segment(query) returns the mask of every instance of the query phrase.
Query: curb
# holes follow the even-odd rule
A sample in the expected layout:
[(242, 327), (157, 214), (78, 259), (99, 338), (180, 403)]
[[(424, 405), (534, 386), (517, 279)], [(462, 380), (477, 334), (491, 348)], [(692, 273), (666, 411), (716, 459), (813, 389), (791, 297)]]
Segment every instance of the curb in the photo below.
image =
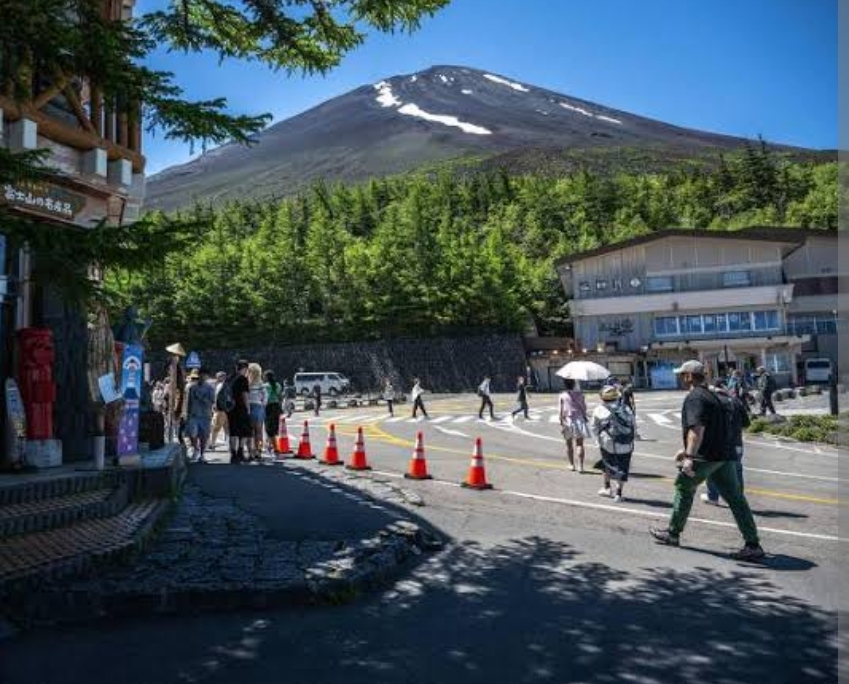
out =
[(353, 600), (366, 591), (383, 585), (396, 576), (407, 561), (429, 550), (440, 548), (443, 544), (431, 533), (410, 522), (397, 521), (388, 525), (375, 536), (343, 548), (330, 559), (306, 570), (303, 578), (280, 581), (255, 582), (250, 585), (231, 583), (206, 586), (198, 585), (133, 592), (111, 592), (95, 583), (85, 588), (58, 588), (29, 595), (19, 614), (13, 616), (15, 626), (0, 619), (0, 639), (13, 637), (16, 629), (88, 621), (105, 618), (165, 615), (192, 615), (201, 613), (342, 604)]

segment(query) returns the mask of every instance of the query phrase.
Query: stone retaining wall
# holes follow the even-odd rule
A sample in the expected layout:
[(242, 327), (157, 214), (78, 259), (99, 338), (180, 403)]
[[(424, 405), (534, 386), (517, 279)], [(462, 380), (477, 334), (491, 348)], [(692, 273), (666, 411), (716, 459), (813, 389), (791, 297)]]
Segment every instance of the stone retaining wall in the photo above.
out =
[[(485, 374), (491, 374), (493, 391), (510, 391), (514, 389), (517, 376), (525, 373), (526, 359), (521, 336), (493, 334), (466, 338), (396, 339), (373, 342), (261, 347), (221, 350), (197, 350), (205, 366), (212, 372), (231, 369), (235, 358), (241, 357), (258, 363), (265, 369), (273, 369), (278, 378), (290, 378), (297, 372), (327, 371), (340, 372), (351, 379), (353, 390), (360, 392), (376, 392), (388, 376), (398, 392), (409, 392), (414, 377), (419, 377), (426, 389), (439, 392), (469, 391), (477, 387)], [(157, 364), (154, 373), (157, 378), (162, 376), (162, 364)]]

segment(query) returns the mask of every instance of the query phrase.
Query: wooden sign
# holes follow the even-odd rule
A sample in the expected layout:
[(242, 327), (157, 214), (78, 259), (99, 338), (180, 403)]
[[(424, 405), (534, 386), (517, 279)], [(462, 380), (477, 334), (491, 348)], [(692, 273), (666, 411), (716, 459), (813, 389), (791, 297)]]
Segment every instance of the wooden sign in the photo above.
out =
[(21, 182), (4, 184), (0, 193), (0, 200), (11, 206), (27, 210), (43, 216), (70, 221), (74, 221), (78, 213), (85, 207), (86, 201), (85, 197), (61, 187), (47, 182)]

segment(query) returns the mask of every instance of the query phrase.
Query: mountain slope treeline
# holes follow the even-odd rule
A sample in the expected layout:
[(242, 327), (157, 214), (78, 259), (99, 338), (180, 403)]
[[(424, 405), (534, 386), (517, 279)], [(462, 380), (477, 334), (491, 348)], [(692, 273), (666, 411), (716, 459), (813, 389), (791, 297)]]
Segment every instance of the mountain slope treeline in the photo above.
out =
[(569, 310), (552, 265), (560, 257), (668, 227), (687, 227), (726, 230), (753, 225), (780, 225), (836, 230), (838, 206), (837, 164), (797, 164), (778, 157), (765, 146), (750, 145), (742, 154), (721, 158), (714, 170), (690, 170), (656, 174), (598, 175), (583, 171), (565, 177), (511, 176), (502, 171), (462, 177), (447, 172), (377, 179), (355, 186), (315, 184), (308, 193), (273, 203), (232, 203), (217, 209), (197, 207), (188, 213), (208, 226), (190, 252), (172, 256), (144, 274), (110, 273), (106, 284), (118, 304), (135, 304), (154, 321), (152, 336), (157, 341), (177, 339), (206, 348), (245, 344), (370, 339), (390, 336), (459, 334), (486, 330), (523, 331), (532, 321), (542, 334), (563, 334)]

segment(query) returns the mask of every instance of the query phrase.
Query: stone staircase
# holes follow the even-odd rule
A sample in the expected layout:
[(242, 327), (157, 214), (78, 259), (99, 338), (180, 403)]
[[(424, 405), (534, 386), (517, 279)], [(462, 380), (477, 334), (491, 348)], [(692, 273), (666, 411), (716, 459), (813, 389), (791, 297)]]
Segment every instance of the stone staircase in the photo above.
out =
[(0, 613), (21, 601), (27, 593), (44, 582), (82, 573), (100, 563), (140, 548), (152, 534), (157, 524), (169, 510), (173, 496), (182, 483), (186, 468), (180, 451), (171, 448), (167, 456), (157, 455), (147, 467), (108, 470), (99, 472), (67, 469), (63, 472), (49, 472), (23, 476), (20, 482), (5, 475), (0, 482)]

